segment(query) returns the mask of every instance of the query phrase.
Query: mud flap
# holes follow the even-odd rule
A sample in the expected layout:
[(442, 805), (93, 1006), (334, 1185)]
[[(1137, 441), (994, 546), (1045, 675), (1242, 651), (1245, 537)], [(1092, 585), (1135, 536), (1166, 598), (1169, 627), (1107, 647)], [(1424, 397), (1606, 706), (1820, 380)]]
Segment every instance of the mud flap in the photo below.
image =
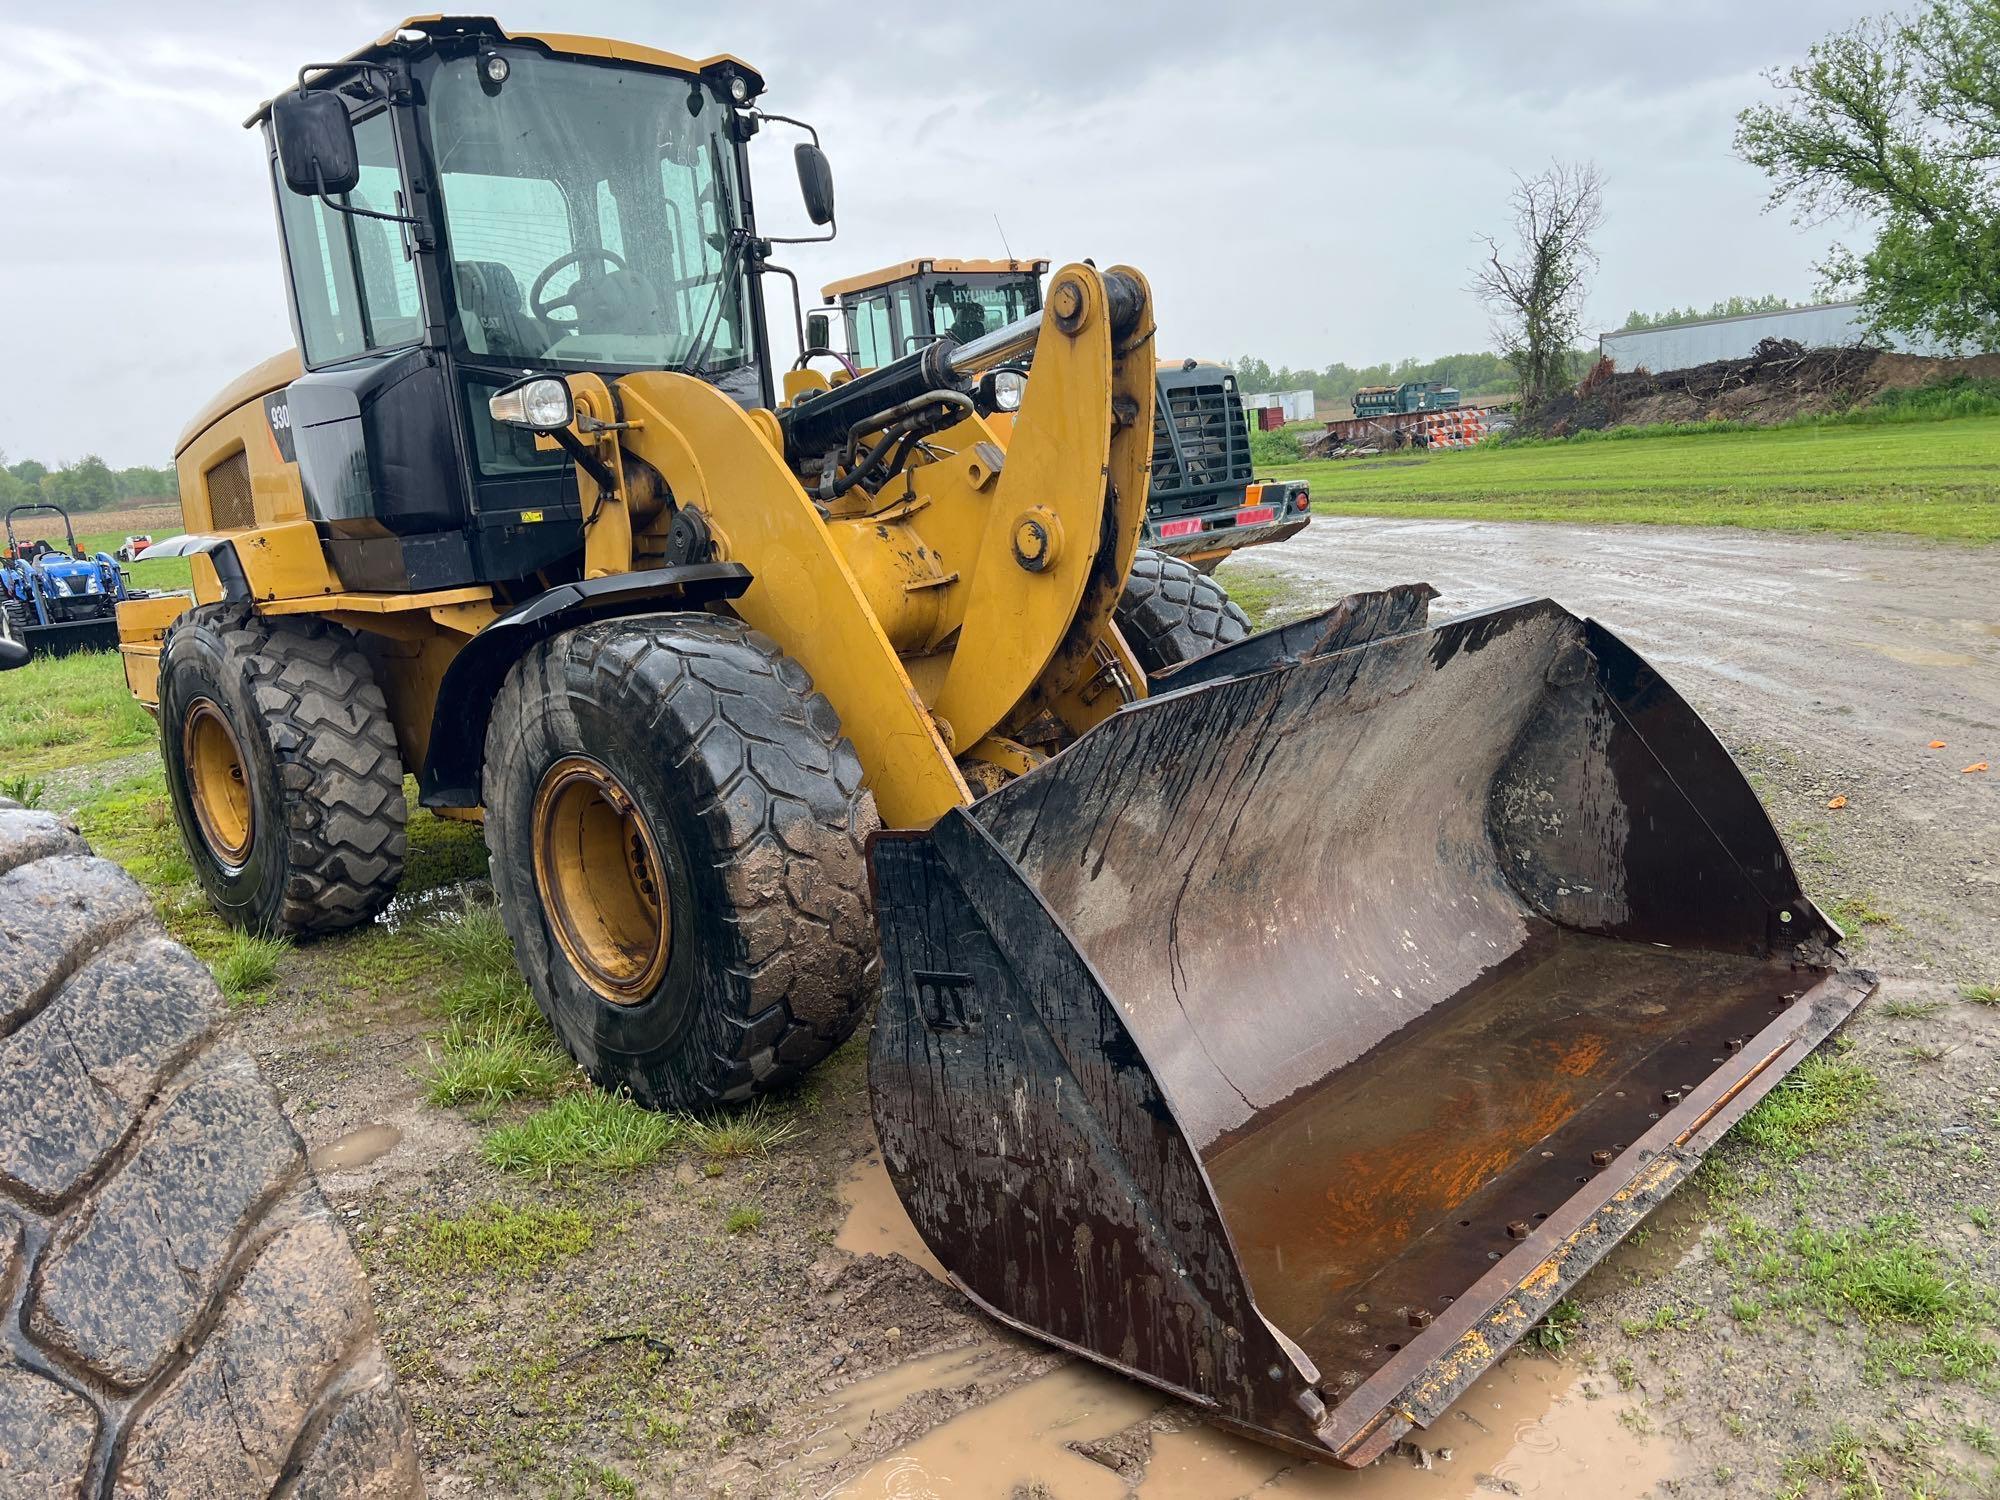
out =
[[(1862, 1001), (1873, 978), (1837, 967), (1837, 932), (1806, 898), (1756, 797), (1713, 735), (1663, 680), (1609, 632), (1544, 600), (1389, 633), (1231, 647), (1254, 668), (1133, 703), (1039, 768), (924, 832), (880, 836), (870, 851), (885, 975), (869, 1073), (887, 1167), (918, 1230), (960, 1287), (998, 1318), (1192, 1400), (1224, 1422), (1309, 1456), (1360, 1466), (1444, 1407), (1692, 1169), (1706, 1148)], [(1409, 619), (1426, 594), (1376, 605)]]

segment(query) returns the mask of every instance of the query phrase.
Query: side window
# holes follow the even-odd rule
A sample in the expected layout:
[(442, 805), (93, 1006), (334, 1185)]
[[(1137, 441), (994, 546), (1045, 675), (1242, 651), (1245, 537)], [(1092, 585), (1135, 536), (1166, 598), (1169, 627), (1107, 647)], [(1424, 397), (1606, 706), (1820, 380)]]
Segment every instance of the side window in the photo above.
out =
[(342, 214), (328, 208), (315, 197), (292, 193), (278, 174), (276, 182), (306, 363), (317, 366), (359, 357), (364, 348), (359, 296)]
[(890, 345), (889, 304), (885, 295), (877, 295), (858, 302), (855, 308), (856, 360), (863, 368), (874, 368), (891, 362), (896, 355)]
[(894, 352), (899, 357), (931, 340), (922, 338), (910, 289), (906, 287), (898, 287), (893, 294), (897, 346)]
[[(407, 252), (404, 226), (383, 220), (342, 215), (353, 236), (367, 316), (368, 347), (390, 347), (414, 341), (422, 331), (414, 266)], [(402, 212), (401, 181), (390, 116), (385, 110), (355, 125), (355, 135), (360, 168), (359, 182), (346, 201), (351, 206), (381, 213)]]

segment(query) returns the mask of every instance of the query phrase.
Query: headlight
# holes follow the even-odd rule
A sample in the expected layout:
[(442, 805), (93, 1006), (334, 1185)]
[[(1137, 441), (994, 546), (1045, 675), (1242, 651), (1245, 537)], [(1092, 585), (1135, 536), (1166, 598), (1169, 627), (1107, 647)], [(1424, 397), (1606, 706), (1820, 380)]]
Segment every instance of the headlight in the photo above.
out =
[(1027, 383), (1027, 373), (1017, 368), (1003, 367), (988, 373), (982, 380), (984, 404), (994, 411), (1013, 412), (1020, 408)]
[(544, 376), (531, 378), (494, 393), (489, 399), (489, 411), (494, 421), (539, 432), (549, 432), (568, 427), (574, 419), (573, 401), (566, 383), (558, 378)]

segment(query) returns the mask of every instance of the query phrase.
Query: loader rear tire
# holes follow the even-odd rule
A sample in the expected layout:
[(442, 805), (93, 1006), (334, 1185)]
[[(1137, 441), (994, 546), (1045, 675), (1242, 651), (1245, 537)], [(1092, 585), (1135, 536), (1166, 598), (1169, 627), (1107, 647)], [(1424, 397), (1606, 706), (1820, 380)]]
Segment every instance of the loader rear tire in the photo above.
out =
[(587, 625), (532, 648), (512, 670), (496, 701), (487, 733), (484, 794), (492, 879), (529, 988), (573, 1056), (596, 1082), (654, 1108), (690, 1110), (741, 1100), (790, 1081), (849, 1037), (874, 991), (878, 943), (867, 906), (864, 840), (879, 822), (858, 759), (829, 703), (775, 643), (731, 617), (670, 613)]
[(217, 910), (232, 923), (285, 938), (337, 931), (370, 920), (386, 906), (400, 881), (406, 848), (404, 773), (386, 704), (370, 663), (349, 632), (316, 619), (261, 617), (245, 605), (198, 605), (178, 618), (168, 632), (161, 658), (159, 716), (170, 801), (198, 877)]
[(1183, 560), (1144, 548), (1138, 551), (1115, 613), (1116, 625), (1137, 660), (1149, 674), (1190, 661), (1251, 634), (1249, 617), (1233, 603), (1221, 584)]
[(0, 1300), (10, 1337), (0, 1343), (0, 1496), (416, 1496), (423, 1488), (409, 1417), (383, 1353), (361, 1266), (309, 1170), (301, 1142), (251, 1056), (222, 1033), (222, 999), (208, 970), (161, 929), (141, 888), (55, 816), (0, 806)]

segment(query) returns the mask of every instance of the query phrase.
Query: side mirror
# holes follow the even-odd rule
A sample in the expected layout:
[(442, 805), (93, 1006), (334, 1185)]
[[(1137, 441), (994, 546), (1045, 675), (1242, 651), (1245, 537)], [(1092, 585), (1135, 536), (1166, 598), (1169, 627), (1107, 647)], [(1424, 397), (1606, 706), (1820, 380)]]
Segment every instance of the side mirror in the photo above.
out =
[(813, 312), (806, 317), (806, 348), (811, 349), (831, 349), (830, 338), (830, 315), (824, 312)]
[(795, 147), (794, 156), (802, 194), (808, 216), (815, 225), (829, 225), (834, 219), (834, 189), (829, 162), (823, 151), (816, 144), (800, 143)]
[(286, 185), (295, 193), (309, 196), (345, 194), (359, 183), (358, 155), (348, 111), (337, 95), (330, 91), (291, 90), (276, 97), (272, 103), (273, 132)]

